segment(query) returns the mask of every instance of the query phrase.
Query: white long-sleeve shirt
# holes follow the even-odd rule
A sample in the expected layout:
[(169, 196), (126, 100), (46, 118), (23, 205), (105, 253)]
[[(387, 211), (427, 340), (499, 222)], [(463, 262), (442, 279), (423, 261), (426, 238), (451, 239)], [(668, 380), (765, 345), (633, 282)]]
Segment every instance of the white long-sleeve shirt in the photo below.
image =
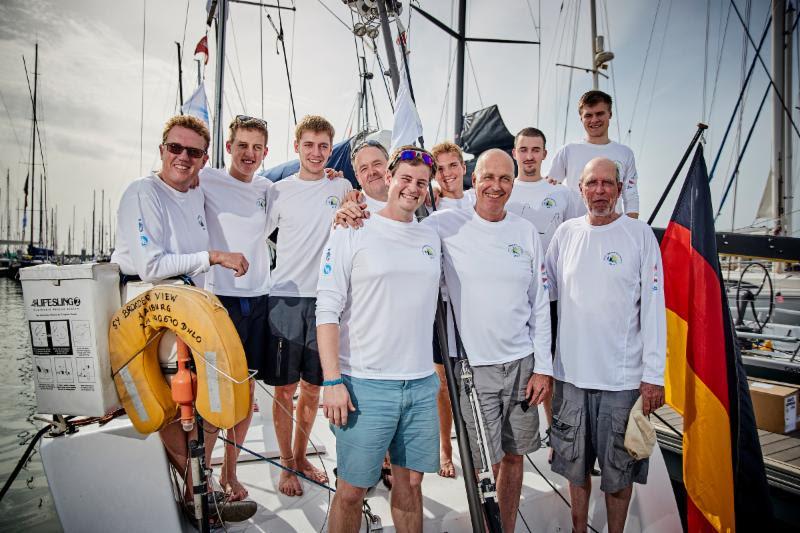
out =
[(204, 273), (209, 270), (209, 238), (206, 224), (203, 192), (198, 188), (183, 192), (177, 191), (162, 181), (159, 176), (153, 174), (137, 179), (128, 186), (121, 198), (117, 214), (116, 247), (110, 262), (119, 264), (122, 274), (137, 275), (143, 280), (150, 282), (181, 275), (189, 275), (197, 286), (204, 287)]
[(587, 213), (586, 208), (580, 193), (579, 184), (581, 173), (588, 162), (597, 157), (604, 157), (614, 161), (617, 166), (623, 185), (621, 195), (616, 207), (617, 213), (639, 213), (638, 176), (633, 151), (627, 146), (614, 141), (601, 145), (588, 143), (584, 140), (579, 142), (569, 143), (558, 150), (553, 159), (548, 176), (566, 185), (573, 193), (570, 218), (574, 218)]
[(508, 211), (518, 215), (532, 223), (537, 230), (541, 239), (543, 251), (546, 251), (557, 227), (567, 218), (571, 208), (572, 194), (568, 188), (562, 185), (552, 185), (544, 179), (534, 182), (526, 182), (517, 178), (514, 182), (512, 192), (506, 206)]
[(341, 205), (344, 197), (352, 188), (350, 182), (342, 178), (329, 179), (324, 177), (314, 181), (302, 180), (295, 174), (275, 183), (270, 192), (268, 211), (267, 236), (277, 227), (279, 231), (277, 246), (276, 267), (272, 273), (272, 286), (269, 293), (273, 296), (298, 297), (316, 297), (319, 259), (329, 234), (335, 212)]
[(591, 226), (585, 216), (567, 221), (558, 228), (548, 250), (546, 261), (551, 285), (551, 297), (558, 300), (558, 331), (554, 372), (555, 378), (582, 388), (619, 391), (637, 389), (642, 381), (663, 386), (666, 351), (666, 325), (662, 265), (658, 243), (651, 229), (646, 223), (623, 216), (608, 225)]
[[(531, 223), (509, 212), (500, 222), (489, 222), (480, 217), (474, 209), (450, 209), (434, 213), (421, 223), (435, 228), (441, 240), (446, 284), (463, 344), (470, 363), (475, 366), (505, 363), (535, 354), (535, 372), (552, 376), (551, 338), (548, 293), (544, 257), (537, 231)], [(449, 348), (451, 357), (456, 355), (456, 347), (454, 342)]]
[(205, 289), (218, 295), (245, 297), (261, 296), (268, 293), (270, 286), (270, 259), (266, 241), (268, 193), (273, 183), (264, 177), (256, 175), (251, 182), (243, 182), (231, 176), (226, 170), (207, 167), (200, 172), (200, 183), (204, 194), (210, 244), (211, 249), (229, 252), (238, 252), (244, 255), (249, 264), (247, 274), (235, 278), (235, 271), (218, 265), (212, 266), (205, 280)]
[(430, 228), (414, 222), (398, 222), (374, 213), (359, 230), (340, 228), (332, 230), (321, 259), (316, 306), (316, 324), (340, 324), (339, 347), (340, 372), (359, 378), (405, 380), (425, 377), (433, 374), (432, 344), (433, 326), (440, 273), (440, 245), (438, 235)]

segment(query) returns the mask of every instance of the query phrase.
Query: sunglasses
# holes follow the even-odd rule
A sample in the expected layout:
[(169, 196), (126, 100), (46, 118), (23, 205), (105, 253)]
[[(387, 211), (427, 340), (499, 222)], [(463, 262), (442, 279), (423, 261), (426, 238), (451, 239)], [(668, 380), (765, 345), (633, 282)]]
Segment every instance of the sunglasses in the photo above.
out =
[(406, 161), (420, 160), (426, 165), (435, 169), (435, 164), (432, 157), (428, 152), (417, 150), (407, 149), (409, 150), (404, 150), (395, 155), (389, 165), (390, 169), (394, 169), (399, 162)]
[(236, 121), (240, 123), (245, 124), (254, 122), (262, 126), (266, 129), (267, 127), (267, 122), (260, 118), (244, 115), (237, 115), (235, 118)]
[(178, 143), (171, 142), (173, 143), (164, 143), (163, 145), (167, 150), (169, 152), (175, 155), (180, 155), (185, 149), (190, 158), (198, 159), (207, 154), (206, 150), (201, 149), (197, 148), (184, 146)]

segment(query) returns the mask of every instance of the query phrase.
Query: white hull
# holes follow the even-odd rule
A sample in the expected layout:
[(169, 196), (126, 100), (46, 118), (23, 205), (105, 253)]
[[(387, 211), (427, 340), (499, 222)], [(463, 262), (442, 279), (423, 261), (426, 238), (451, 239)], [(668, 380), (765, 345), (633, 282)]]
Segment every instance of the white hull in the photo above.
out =
[[(133, 431), (127, 418), (123, 417), (101, 428), (85, 428), (73, 435), (46, 440), (42, 446), (42, 458), (62, 525), (67, 532), (118, 531), (195, 531), (181, 515), (173, 498), (164, 453), (156, 434), (145, 438)], [(259, 506), (257, 514), (249, 521), (226, 526), (232, 532), (259, 532), (320, 531), (326, 522), (329, 505), (329, 491), (303, 481), (304, 497), (287, 497), (276, 491), (280, 470), (243, 452), (238, 467), (238, 476)], [(636, 485), (626, 528), (628, 532), (669, 533), (681, 531), (680, 521), (668, 475), (660, 450), (657, 446), (650, 464), (650, 475), (647, 485)], [(424, 532), (469, 532), (471, 527), (456, 443), (453, 442), (458, 476), (455, 480), (428, 473), (423, 480)], [(520, 510), (532, 532), (571, 531), (570, 510), (541, 476), (526, 461)], [(273, 433), (269, 416), (272, 402), (257, 388), (260, 412), (255, 414), (245, 445), (258, 453), (274, 451)], [(331, 478), (335, 462), (335, 442), (326, 420), (319, 414), (312, 432), (312, 439), (316, 446), (328, 450), (320, 456)], [(368, 500), (374, 514), (380, 517), (385, 532), (395, 531), (389, 506), (389, 492), (380, 484)], [(599, 531), (606, 531), (606, 516), (599, 482), (594, 482), (589, 524)], [(566, 480), (550, 471), (545, 448), (529, 456), (537, 467), (568, 500)], [(516, 531), (527, 531), (519, 517)], [(219, 442), (214, 457), (222, 457)], [(312, 456), (312, 462), (318, 464), (318, 456)]]

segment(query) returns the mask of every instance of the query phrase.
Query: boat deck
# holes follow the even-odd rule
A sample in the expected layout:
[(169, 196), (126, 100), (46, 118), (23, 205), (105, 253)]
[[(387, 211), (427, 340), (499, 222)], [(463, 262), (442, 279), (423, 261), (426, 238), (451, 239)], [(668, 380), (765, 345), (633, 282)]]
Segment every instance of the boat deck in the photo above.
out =
[[(167, 474), (165, 453), (157, 435), (144, 436), (137, 434), (125, 416), (102, 427), (87, 427), (76, 433), (56, 439), (46, 439), (42, 446), (42, 457), (64, 531), (104, 532), (108, 523), (135, 524), (140, 531), (196, 531), (181, 515), (173, 501), (172, 485)], [(280, 470), (244, 451), (239, 458), (238, 477), (258, 506), (258, 512), (249, 521), (227, 525), (226, 530), (234, 533), (327, 531), (331, 493), (327, 490), (303, 481), (304, 496), (287, 498), (277, 490)], [(547, 448), (542, 448), (530, 454), (524, 465), (521, 497), (516, 531), (569, 531), (571, 527), (570, 511), (566, 502), (568, 491), (566, 479), (549, 471)], [(676, 502), (672, 497), (669, 475), (660, 451), (657, 447), (650, 463), (648, 484), (635, 486), (626, 528), (631, 533), (676, 533), (682, 530)], [(458, 478), (446, 479), (434, 474), (424, 476), (423, 485), (423, 532), (467, 533), (472, 531), (457, 446), (454, 440), (454, 459)], [(271, 398), (260, 388), (256, 388), (256, 399), (259, 407), (245, 439), (245, 448), (272, 459), (278, 456), (271, 417)], [(336, 464), (335, 439), (320, 411), (311, 432), (312, 439), (320, 453), (311, 459), (314, 464), (322, 463), (331, 477)], [(380, 485), (366, 497), (373, 513), (380, 517), (384, 533), (395, 531), (387, 489)], [(593, 483), (588, 520), (596, 530), (603, 531), (607, 525), (603, 496), (597, 483)], [(212, 461), (216, 474), (223, 454), (222, 444), (217, 441)], [(86, 501), (93, 502), (92, 513), (86, 513)], [(91, 479), (93, 483), (75, 483), (76, 478)], [(124, 490), (120, 490), (119, 480), (125, 478)]]

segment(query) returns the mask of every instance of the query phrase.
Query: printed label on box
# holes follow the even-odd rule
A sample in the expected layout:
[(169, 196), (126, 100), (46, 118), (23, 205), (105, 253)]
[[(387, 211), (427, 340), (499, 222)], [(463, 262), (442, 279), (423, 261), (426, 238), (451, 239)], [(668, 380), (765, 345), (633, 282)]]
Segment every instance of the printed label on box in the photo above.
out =
[(785, 431), (787, 432), (794, 431), (797, 426), (797, 394), (792, 395), (787, 397), (785, 401)]

